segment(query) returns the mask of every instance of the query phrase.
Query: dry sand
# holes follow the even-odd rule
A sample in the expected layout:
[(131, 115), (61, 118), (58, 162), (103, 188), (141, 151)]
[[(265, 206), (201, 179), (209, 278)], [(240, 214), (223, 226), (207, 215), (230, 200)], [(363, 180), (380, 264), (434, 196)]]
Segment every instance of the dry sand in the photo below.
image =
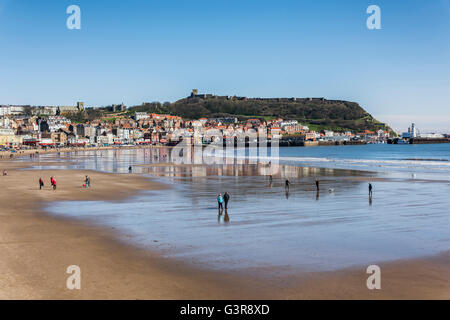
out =
[[(182, 261), (163, 258), (159, 254), (125, 245), (118, 240), (114, 230), (91, 226), (84, 223), (51, 217), (41, 209), (53, 201), (76, 200), (92, 200), (121, 201), (142, 190), (166, 187), (138, 175), (123, 175), (71, 170), (19, 170), (26, 165), (10, 161), (2, 161), (0, 170), (8, 169), (8, 177), (0, 176), (1, 189), (0, 198), (0, 299), (450, 299), (450, 253), (445, 253), (436, 257), (380, 264), (382, 271), (382, 290), (370, 292), (366, 287), (367, 274), (364, 267), (325, 273), (306, 273), (293, 277), (277, 276), (277, 269), (266, 270), (271, 276), (264, 280), (252, 276), (196, 269), (186, 265)], [(71, 291), (66, 288), (66, 267), (77, 264), (81, 269), (82, 289)], [(92, 178), (92, 189), (85, 189), (81, 186), (86, 173)], [(50, 176), (54, 176), (58, 184), (56, 192), (51, 190), (48, 183)], [(43, 178), (46, 184), (44, 191), (38, 188), (38, 177)]]

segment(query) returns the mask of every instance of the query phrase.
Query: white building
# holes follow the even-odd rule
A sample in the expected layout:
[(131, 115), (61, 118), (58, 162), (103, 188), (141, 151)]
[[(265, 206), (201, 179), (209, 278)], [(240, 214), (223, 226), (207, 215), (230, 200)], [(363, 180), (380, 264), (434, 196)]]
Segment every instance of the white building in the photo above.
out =
[(11, 135), (11, 136), (15, 135), (14, 131), (11, 129), (4, 128), (0, 128), (0, 135)]
[(436, 139), (440, 139), (445, 137), (444, 136), (443, 134), (435, 133), (423, 133), (425, 134), (420, 134), (420, 138)]
[(280, 123), (280, 127), (283, 128), (286, 126), (296, 126), (298, 125), (298, 121), (296, 120), (285, 120), (287, 121), (283, 121)]
[(11, 115), (19, 115), (24, 113), (25, 108), (21, 106), (11, 106), (7, 105), (9, 106), (1, 106), (0, 109), (0, 116)]
[(0, 118), (0, 127), (3, 128), (9, 128), (10, 126), (10, 121), (8, 117), (2, 117), (4, 118)]
[(139, 121), (139, 120), (151, 118), (150, 117), (146, 112), (135, 112), (135, 116), (134, 114), (135, 121)]
[(100, 135), (95, 137), (96, 143), (100, 145), (110, 145), (114, 143), (114, 138), (113, 134), (109, 133), (105, 135)]

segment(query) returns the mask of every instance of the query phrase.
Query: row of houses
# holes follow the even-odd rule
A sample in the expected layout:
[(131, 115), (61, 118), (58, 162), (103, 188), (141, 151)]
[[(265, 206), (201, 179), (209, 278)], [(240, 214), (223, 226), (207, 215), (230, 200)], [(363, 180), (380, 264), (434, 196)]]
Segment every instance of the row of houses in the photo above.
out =
[[(236, 137), (254, 132), (269, 139), (281, 139), (285, 136), (295, 135), (297, 139), (301, 139), (305, 141), (341, 141), (358, 139), (368, 141), (381, 141), (387, 139), (388, 133), (381, 130), (377, 132), (367, 131), (357, 134), (349, 132), (339, 133), (327, 130), (317, 132), (295, 120), (276, 119), (268, 120), (254, 118), (241, 121), (234, 117), (208, 118), (203, 118), (196, 120), (185, 120), (180, 117), (171, 115), (141, 112), (137, 112), (132, 116), (124, 114), (118, 115), (114, 118), (103, 118), (84, 123), (73, 123), (59, 112), (44, 116), (38, 113), (27, 114), (23, 112), (17, 115), (11, 114), (0, 116), (0, 146), (4, 147), (37, 146), (49, 147), (71, 145), (81, 146), (86, 145), (93, 145), (100, 146), (122, 144), (174, 144), (185, 138), (191, 138), (198, 143), (209, 143), (225, 138), (231, 138)], [(78, 103), (75, 110), (80, 110), (85, 107), (82, 103)], [(116, 105), (115, 109), (125, 110), (125, 107)]]

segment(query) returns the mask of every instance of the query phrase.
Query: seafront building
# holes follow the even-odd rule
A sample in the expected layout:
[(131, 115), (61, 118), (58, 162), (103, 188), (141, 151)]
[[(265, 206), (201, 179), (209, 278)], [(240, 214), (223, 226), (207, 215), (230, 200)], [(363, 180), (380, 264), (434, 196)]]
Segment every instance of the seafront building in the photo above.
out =
[[(293, 119), (277, 119), (267, 120), (260, 118), (252, 118), (243, 120), (233, 117), (202, 118), (197, 120), (187, 120), (177, 116), (143, 112), (128, 113), (125, 104), (114, 105), (102, 108), (111, 112), (110, 116), (92, 120), (82, 123), (74, 123), (70, 120), (71, 116), (82, 113), (87, 109), (82, 101), (73, 106), (0, 106), (0, 148), (15, 148), (79, 146), (104, 146), (130, 144), (175, 144), (184, 139), (199, 144), (206, 144), (233, 139), (237, 141), (253, 132), (257, 132), (259, 137), (270, 140), (279, 139), (291, 145), (316, 145), (343, 144), (358, 141), (362, 143), (372, 143), (385, 142), (390, 134), (383, 131), (373, 132), (368, 130), (358, 133), (347, 132), (339, 133), (328, 130), (317, 132)], [(204, 96), (193, 91), (192, 97)], [(230, 99), (242, 99), (242, 97), (226, 97)]]

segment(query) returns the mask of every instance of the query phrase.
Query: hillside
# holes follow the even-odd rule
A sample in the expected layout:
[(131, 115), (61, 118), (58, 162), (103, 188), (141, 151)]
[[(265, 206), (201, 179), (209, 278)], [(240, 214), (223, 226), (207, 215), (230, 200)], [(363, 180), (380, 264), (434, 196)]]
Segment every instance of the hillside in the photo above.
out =
[(186, 119), (193, 119), (230, 116), (234, 116), (242, 120), (249, 118), (259, 118), (270, 119), (278, 117), (285, 119), (297, 120), (302, 123), (307, 124), (316, 129), (331, 129), (337, 131), (349, 130), (353, 131), (374, 130), (383, 129), (388, 131), (392, 130), (387, 125), (379, 122), (374, 118), (358, 104), (354, 102), (331, 100), (320, 98), (301, 98), (248, 99), (241, 97), (221, 97), (209, 95), (192, 95), (191, 97), (185, 98), (173, 103), (149, 103), (131, 108), (128, 112), (142, 111), (160, 113), (167, 113), (180, 116)]

